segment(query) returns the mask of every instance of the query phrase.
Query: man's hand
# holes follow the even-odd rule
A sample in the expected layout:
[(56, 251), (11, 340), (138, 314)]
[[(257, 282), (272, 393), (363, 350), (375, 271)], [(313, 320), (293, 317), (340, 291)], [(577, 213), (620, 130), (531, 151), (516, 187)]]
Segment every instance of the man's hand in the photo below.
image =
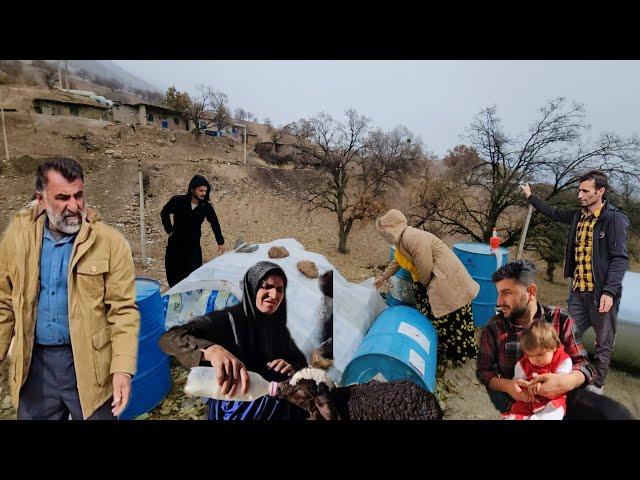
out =
[(605, 313), (609, 312), (609, 311), (613, 305), (613, 299), (610, 295), (606, 294), (602, 294), (600, 299), (599, 312), (601, 313)]
[(131, 375), (124, 373), (114, 373), (112, 382), (113, 384), (113, 389), (112, 414), (117, 417), (121, 414), (129, 401), (131, 389)]
[(527, 388), (528, 393), (534, 396), (534, 397), (539, 394), (538, 393), (541, 387), (542, 387), (542, 383), (537, 383), (533, 384), (530, 384)]
[(531, 382), (531, 385), (540, 384), (537, 394), (547, 398), (552, 399), (556, 398), (565, 394), (569, 391), (575, 388), (571, 379), (573, 372), (568, 374), (547, 373), (536, 376)]
[(386, 279), (383, 275), (379, 275), (375, 277), (375, 279), (374, 284), (376, 288), (377, 289), (381, 288), (381, 287)]
[(276, 372), (284, 374), (291, 376), (294, 372), (293, 366), (284, 360), (282, 359), (277, 359), (267, 363), (267, 367), (274, 370)]
[(225, 249), (226, 250), (224, 245), (218, 245), (217, 251), (218, 255), (221, 255), (225, 253)]
[(525, 380), (521, 379), (515, 379), (517, 380), (512, 380), (507, 392), (513, 398), (517, 401), (521, 401), (530, 403), (534, 400), (534, 395), (530, 391), (530, 387), (531, 383)]
[(531, 189), (528, 183), (524, 183), (526, 184), (521, 184), (520, 187), (526, 198), (529, 198), (531, 195), (532, 194)]
[(224, 395), (234, 395), (239, 382), (241, 386), (240, 390), (243, 395), (248, 391), (250, 379), (247, 371), (243, 363), (228, 351), (219, 345), (213, 345), (202, 351), (204, 359), (209, 361), (215, 369), (218, 385), (221, 386), (221, 393)]

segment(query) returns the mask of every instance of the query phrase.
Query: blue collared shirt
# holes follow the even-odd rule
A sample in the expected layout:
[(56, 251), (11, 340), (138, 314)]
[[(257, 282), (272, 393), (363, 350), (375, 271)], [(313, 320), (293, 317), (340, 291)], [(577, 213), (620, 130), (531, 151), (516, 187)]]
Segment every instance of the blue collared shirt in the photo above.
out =
[(68, 274), (69, 264), (73, 248), (73, 242), (76, 235), (66, 235), (56, 241), (48, 228), (48, 222), (44, 229), (42, 249), (40, 257), (40, 290), (37, 309), (35, 339), (36, 343), (44, 345), (57, 345), (70, 344), (70, 338), (68, 316)]

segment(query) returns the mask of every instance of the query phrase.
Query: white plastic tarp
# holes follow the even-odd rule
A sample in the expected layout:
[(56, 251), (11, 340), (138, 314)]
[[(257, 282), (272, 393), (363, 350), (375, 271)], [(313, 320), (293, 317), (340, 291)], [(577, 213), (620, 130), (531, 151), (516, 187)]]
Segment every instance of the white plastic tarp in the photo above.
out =
[[(306, 251), (300, 243), (292, 238), (286, 238), (259, 245), (258, 251), (248, 253), (229, 252), (215, 258), (202, 266), (185, 279), (163, 294), (168, 295), (199, 290), (226, 290), (241, 298), (240, 283), (246, 271), (257, 262), (265, 260), (275, 263), (284, 270), (288, 278), (287, 295), (287, 325), (295, 342), (308, 359), (312, 350), (318, 346), (319, 340), (317, 335), (321, 328), (320, 317), (323, 296), (317, 279), (310, 279), (299, 272), (296, 265), (299, 261), (308, 260), (315, 263), (321, 276), (327, 270), (334, 270), (333, 334), (334, 356), (334, 367), (330, 373), (332, 379), (338, 382), (344, 369), (351, 359), (374, 320), (387, 307), (373, 286), (372, 278), (360, 285), (348, 282), (323, 255)], [(287, 249), (289, 256), (281, 259), (270, 259), (267, 251), (273, 246), (281, 246)]]
[[(617, 319), (617, 330), (614, 349), (612, 356), (612, 360), (617, 363), (635, 369), (640, 369), (640, 273), (627, 271), (622, 282), (622, 294)], [(583, 342), (585, 346), (590, 353), (594, 353), (595, 335), (593, 329), (589, 328), (584, 334), (583, 338)]]

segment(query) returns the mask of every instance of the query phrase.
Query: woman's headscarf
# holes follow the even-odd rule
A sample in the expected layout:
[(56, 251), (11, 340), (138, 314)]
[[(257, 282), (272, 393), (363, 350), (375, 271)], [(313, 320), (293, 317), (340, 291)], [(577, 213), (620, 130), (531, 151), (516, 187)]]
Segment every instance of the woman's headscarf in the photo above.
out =
[(384, 215), (376, 220), (375, 224), (376, 228), (386, 241), (396, 246), (400, 240), (403, 232), (408, 227), (406, 218), (399, 210), (394, 209), (390, 210)]
[[(261, 316), (268, 316), (270, 321), (280, 321), (286, 324), (286, 292), (287, 278), (285, 272), (279, 266), (274, 263), (266, 261), (261, 261), (252, 266), (245, 274), (242, 285), (243, 291), (243, 309), (246, 316), (251, 319), (257, 319)], [(258, 310), (255, 303), (258, 290), (263, 279), (271, 275), (277, 275), (283, 279), (285, 293), (281, 302), (277, 309), (274, 313), (267, 315)]]
[[(242, 288), (243, 292), (242, 305), (245, 320), (240, 337), (244, 345), (240, 345), (246, 358), (245, 362), (249, 369), (254, 368), (261, 370), (266, 367), (266, 362), (283, 357), (291, 348), (291, 336), (286, 324), (287, 317), (286, 308), (286, 293), (276, 311), (271, 314), (266, 314), (258, 310), (256, 306), (256, 297), (262, 281), (270, 275), (277, 275), (283, 279), (284, 287), (286, 292), (287, 278), (284, 271), (274, 263), (262, 260), (250, 268), (244, 276)], [(291, 363), (291, 359), (285, 359)]]

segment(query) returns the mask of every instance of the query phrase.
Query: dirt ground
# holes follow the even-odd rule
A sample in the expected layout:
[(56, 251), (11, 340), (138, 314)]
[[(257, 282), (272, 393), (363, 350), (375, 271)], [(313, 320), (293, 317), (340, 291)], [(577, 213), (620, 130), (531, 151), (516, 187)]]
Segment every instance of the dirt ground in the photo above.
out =
[[(305, 182), (315, 174), (312, 170), (269, 167), (253, 153), (250, 137), (248, 166), (242, 164), (242, 142), (230, 139), (206, 137), (196, 142), (189, 133), (175, 134), (144, 128), (133, 129), (106, 122), (64, 117), (49, 117), (32, 113), (6, 113), (11, 159), (11, 165), (0, 163), (0, 230), (4, 230), (12, 214), (31, 199), (35, 178), (35, 168), (42, 159), (53, 154), (67, 154), (79, 160), (85, 169), (87, 197), (90, 205), (100, 212), (104, 221), (120, 229), (131, 243), (138, 275), (153, 277), (167, 287), (164, 271), (164, 253), (166, 237), (159, 218), (160, 209), (172, 195), (184, 193), (191, 177), (196, 173), (204, 174), (213, 185), (212, 199), (228, 246), (240, 235), (250, 242), (267, 242), (279, 238), (295, 237), (307, 250), (325, 255), (349, 281), (360, 282), (374, 275), (387, 264), (388, 247), (375, 231), (372, 224), (356, 224), (349, 238), (349, 253), (344, 255), (337, 253), (336, 217), (328, 211), (307, 212), (299, 196)], [(445, 419), (498, 419), (483, 388), (475, 378), (473, 361), (461, 367), (448, 370), (439, 383), (439, 395), (445, 408)], [(174, 364), (172, 369), (173, 387), (167, 399), (143, 418), (156, 419), (195, 419), (205, 417), (205, 408), (198, 400), (185, 397), (182, 391), (188, 372)], [(640, 372), (629, 372), (613, 369), (607, 382), (606, 393), (626, 405), (636, 416), (640, 417)], [(149, 176), (149, 187), (145, 204), (147, 266), (140, 263), (139, 199), (137, 166), (139, 161)], [(556, 283), (539, 280), (541, 301), (563, 305), (566, 289), (557, 272)], [(0, 419), (16, 418), (10, 403), (7, 377), (8, 361), (0, 365)], [(205, 262), (215, 257), (215, 241), (212, 231), (205, 221), (201, 243)], [(400, 190), (389, 206), (405, 210), (411, 195), (410, 190)], [(445, 239), (451, 246), (455, 239)]]

